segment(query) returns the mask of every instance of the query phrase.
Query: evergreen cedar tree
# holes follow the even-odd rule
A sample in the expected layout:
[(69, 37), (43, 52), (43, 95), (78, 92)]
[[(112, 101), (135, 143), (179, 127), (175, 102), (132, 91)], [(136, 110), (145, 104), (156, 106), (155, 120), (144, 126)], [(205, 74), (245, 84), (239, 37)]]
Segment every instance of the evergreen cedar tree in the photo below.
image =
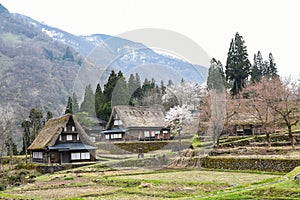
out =
[(95, 109), (95, 100), (94, 93), (92, 89), (91, 84), (87, 85), (89, 86), (86, 86), (85, 90), (84, 99), (82, 103), (81, 102), (80, 111), (82, 112), (86, 112), (92, 115), (94, 115)]
[(264, 77), (270, 79), (274, 79), (279, 77), (274, 59), (272, 53), (269, 53), (269, 59), (264, 61), (263, 59), (260, 51), (258, 51), (258, 53), (254, 55), (253, 65), (251, 67), (251, 74), (250, 72), (251, 78), (251, 83), (257, 83)]
[[(226, 84), (230, 91), (233, 97), (234, 96), (238, 95), (243, 89), (246, 85), (250, 74), (250, 80), (252, 83), (256, 83), (260, 81), (264, 77), (270, 79), (278, 78), (279, 76), (277, 70), (276, 64), (272, 54), (270, 52), (268, 60), (263, 60), (261, 52), (259, 50), (254, 56), (253, 64), (252, 65), (248, 59), (248, 55), (246, 46), (242, 36), (237, 32), (234, 37), (231, 41), (230, 46), (227, 57), (225, 69)], [(222, 74), (222, 66), (220, 62), (213, 58), (211, 62), (212, 69), (210, 69), (209, 75), (213, 76), (208, 78), (208, 87), (213, 87), (213, 85), (218, 85), (219, 83), (212, 84), (213, 80), (218, 80), (213, 77), (216, 71), (216, 67)]]
[[(86, 112), (90, 116), (95, 116), (102, 119), (107, 121), (109, 119), (113, 106), (118, 105), (137, 105), (135, 106), (143, 105), (147, 105), (158, 104), (162, 102), (162, 97), (166, 92), (166, 87), (163, 81), (160, 82), (160, 87), (157, 86), (154, 77), (150, 81), (146, 78), (142, 85), (141, 80), (139, 74), (131, 74), (127, 82), (122, 72), (120, 71), (116, 74), (114, 70), (112, 70), (109, 76), (108, 80), (103, 89), (101, 87), (98, 83), (94, 94), (91, 85), (86, 86), (84, 95), (84, 99), (79, 109), (76, 93), (73, 93), (73, 98), (69, 97), (66, 108), (65, 112), (74, 114), (80, 112)], [(170, 79), (167, 86), (174, 85)]]
[(65, 112), (65, 114), (73, 114), (73, 107), (72, 98), (70, 97), (69, 96), (68, 100)]
[(208, 73), (207, 84), (208, 90), (216, 90), (221, 91), (219, 90), (224, 90), (226, 84), (225, 79), (225, 77), (222, 65), (220, 61), (217, 61), (214, 57), (211, 61), (210, 66)]
[(245, 43), (242, 36), (239, 35), (239, 33), (236, 33), (235, 38), (231, 41), (227, 59), (226, 64), (226, 71), (225, 69), (227, 83), (229, 83), (230, 87), (231, 94), (234, 96), (240, 93), (245, 86), (246, 85), (246, 81), (250, 73), (250, 67), (251, 65), (248, 59), (248, 55), (246, 47), (244, 44)]
[(24, 133), (23, 138), (23, 146), (21, 151), (20, 154), (26, 154), (27, 156), (27, 149), (34, 140), (40, 131), (43, 127), (46, 121), (47, 121), (52, 118), (53, 118), (53, 116), (52, 112), (49, 111), (48, 110), (44, 119), (42, 111), (38, 109), (32, 108), (30, 111), (28, 118), (28, 119), (23, 120), (22, 124), (21, 125), (23, 129)]

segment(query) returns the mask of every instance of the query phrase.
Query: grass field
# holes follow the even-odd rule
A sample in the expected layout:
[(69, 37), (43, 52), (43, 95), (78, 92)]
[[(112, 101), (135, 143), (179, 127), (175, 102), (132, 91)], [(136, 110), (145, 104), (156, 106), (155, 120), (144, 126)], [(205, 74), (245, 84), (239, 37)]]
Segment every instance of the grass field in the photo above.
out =
[(278, 174), (253, 172), (225, 171), (199, 170), (164, 170), (154, 171), (141, 169), (131, 170), (113, 170), (95, 163), (95, 165), (44, 175), (35, 178), (35, 182), (17, 187), (10, 188), (0, 193), (0, 199), (134, 199), (196, 199), (200, 198), (209, 199), (251, 199), (272, 198), (295, 199), (300, 198), (300, 186), (299, 182), (293, 180), (293, 176), (300, 171), (300, 168), (286, 176)]
[[(24, 180), (33, 175), (37, 176), (28, 183), (20, 181), (21, 186), (11, 186), (0, 192), (0, 199), (115, 199), (151, 199), (260, 199), (300, 199), (300, 182), (294, 179), (295, 174), (300, 173), (300, 166), (288, 174), (253, 171), (240, 171), (199, 169), (165, 169), (153, 170), (154, 168), (144, 166), (151, 162), (140, 162), (143, 161), (153, 161), (158, 162), (159, 156), (163, 155), (172, 160), (178, 158), (181, 153), (168, 150), (161, 150), (145, 154), (145, 158), (139, 161), (135, 154), (123, 155), (101, 154), (101, 165), (100, 163), (50, 174), (40, 175), (40, 174), (21, 167), (24, 157), (15, 157), (15, 163), (19, 163), (15, 170), (7, 171), (7, 175), (11, 181), (16, 180), (17, 177), (22, 177)], [(263, 141), (260, 136), (254, 139), (251, 135), (250, 137), (230, 137), (222, 139), (221, 143), (231, 143), (236, 145), (230, 147), (226, 147), (214, 149), (209, 149), (210, 153), (220, 156), (229, 156), (250, 157), (259, 156), (271, 158), (287, 158), (291, 159), (298, 158), (300, 154), (300, 148), (298, 145), (294, 150), (289, 146), (273, 146), (269, 148), (262, 146), (239, 146), (245, 140), (249, 140), (257, 142)], [(196, 146), (204, 144), (194, 137), (192, 143)], [(276, 134), (273, 138), (277, 140), (284, 137)], [(1, 178), (2, 174), (0, 174), (0, 191), (1, 189)], [(136, 165), (140, 163), (144, 164), (143, 167)], [(114, 164), (121, 163), (121, 167)], [(5, 163), (9, 163), (6, 158)], [(113, 167), (119, 167), (117, 170)]]

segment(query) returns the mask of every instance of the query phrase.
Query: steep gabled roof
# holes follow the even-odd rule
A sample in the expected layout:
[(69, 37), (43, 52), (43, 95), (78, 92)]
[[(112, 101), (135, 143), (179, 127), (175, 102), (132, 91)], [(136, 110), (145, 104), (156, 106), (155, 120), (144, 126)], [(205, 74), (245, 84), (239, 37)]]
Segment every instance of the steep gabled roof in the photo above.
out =
[(239, 102), (239, 106), (237, 106), (234, 109), (235, 114), (230, 118), (229, 123), (229, 124), (236, 125), (244, 125), (255, 124), (259, 124), (261, 123), (258, 117), (259, 117), (253, 108), (248, 106), (251, 105), (251, 100), (249, 99), (236, 99), (234, 100), (229, 100), (232, 101), (237, 101)]
[(165, 114), (164, 110), (161, 106), (155, 105), (157, 106), (144, 106), (140, 107), (126, 106), (115, 106), (113, 109), (108, 123), (106, 128), (107, 130), (112, 123), (113, 118), (117, 113), (118, 118), (122, 121), (124, 128), (135, 127), (164, 127), (164, 122)]
[(48, 149), (46, 148), (52, 146), (53, 146), (57, 140), (63, 129), (69, 121), (72, 118), (74, 122), (81, 141), (84, 144), (92, 146), (95, 146), (93, 142), (90, 140), (88, 136), (84, 130), (73, 115), (69, 114), (68, 114), (61, 117), (51, 119), (47, 121), (45, 125), (36, 138), (28, 148), (28, 150)]

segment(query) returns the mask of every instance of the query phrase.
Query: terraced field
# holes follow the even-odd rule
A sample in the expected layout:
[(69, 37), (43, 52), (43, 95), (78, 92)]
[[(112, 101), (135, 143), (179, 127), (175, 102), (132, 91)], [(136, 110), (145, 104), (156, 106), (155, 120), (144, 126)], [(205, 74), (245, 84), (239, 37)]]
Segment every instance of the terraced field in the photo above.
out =
[[(90, 166), (38, 176), (33, 183), (23, 185), (11, 188), (0, 193), (0, 199), (133, 199), (179, 199), (186, 198), (190, 199), (199, 198), (220, 198), (227, 197), (240, 199), (241, 195), (246, 198), (259, 198), (263, 195), (270, 197), (274, 196), (288, 198), (300, 198), (300, 186), (299, 182), (292, 180), (293, 175), (285, 176), (281, 174), (252, 172), (232, 171), (194, 170), (163, 170), (155, 171), (143, 169), (117, 170), (105, 167), (99, 164), (95, 164)], [(287, 191), (292, 196), (288, 197), (285, 195)]]

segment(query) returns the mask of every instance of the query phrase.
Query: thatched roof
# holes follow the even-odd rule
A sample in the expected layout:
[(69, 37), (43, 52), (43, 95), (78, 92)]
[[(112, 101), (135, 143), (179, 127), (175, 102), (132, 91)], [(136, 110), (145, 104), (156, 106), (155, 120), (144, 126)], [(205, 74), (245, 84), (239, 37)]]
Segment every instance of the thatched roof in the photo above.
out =
[(115, 106), (113, 109), (108, 123), (106, 128), (107, 130), (112, 123), (113, 118), (117, 113), (118, 118), (122, 121), (124, 128), (135, 127), (164, 127), (164, 120), (165, 116), (164, 109), (160, 106), (156, 105), (158, 106), (145, 106), (141, 107), (125, 106)]
[(256, 124), (260, 124), (260, 122), (253, 114), (244, 112), (239, 112), (235, 114), (229, 121), (230, 124), (235, 125), (243, 125)]
[(236, 106), (231, 112), (235, 111), (235, 113), (229, 120), (229, 124), (236, 125), (245, 125), (256, 124), (260, 124), (260, 122), (258, 118), (258, 116), (254, 109), (250, 106), (248, 105), (251, 105), (250, 99), (238, 99), (236, 100), (230, 100), (233, 101), (238, 101), (239, 106)]
[(95, 146), (93, 142), (90, 140), (88, 136), (84, 130), (73, 115), (69, 114), (68, 114), (61, 117), (51, 119), (47, 121), (47, 122), (36, 138), (28, 148), (28, 150), (35, 150), (42, 149), (44, 150), (51, 146), (55, 145), (55, 143), (57, 140), (63, 129), (69, 121), (72, 118), (74, 122), (81, 141), (84, 144), (92, 146)]

